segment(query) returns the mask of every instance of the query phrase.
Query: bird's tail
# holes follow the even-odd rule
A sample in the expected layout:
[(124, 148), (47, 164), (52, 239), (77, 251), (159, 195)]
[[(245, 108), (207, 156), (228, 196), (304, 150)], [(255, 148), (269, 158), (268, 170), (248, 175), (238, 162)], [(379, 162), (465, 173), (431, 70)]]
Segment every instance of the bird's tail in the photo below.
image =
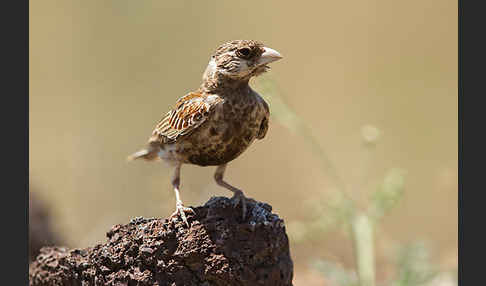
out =
[(136, 152), (127, 157), (127, 161), (130, 161), (142, 158), (146, 160), (151, 161), (160, 159), (158, 155), (158, 154), (160, 150), (160, 146), (152, 145), (153, 144), (146, 146), (146, 148)]

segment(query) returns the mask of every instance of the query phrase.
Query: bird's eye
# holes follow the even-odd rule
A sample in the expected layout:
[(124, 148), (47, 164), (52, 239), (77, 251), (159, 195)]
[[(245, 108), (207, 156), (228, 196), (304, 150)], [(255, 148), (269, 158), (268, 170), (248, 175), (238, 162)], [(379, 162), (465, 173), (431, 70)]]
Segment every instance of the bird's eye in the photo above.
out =
[(237, 54), (240, 58), (241, 57), (245, 58), (249, 56), (251, 52), (249, 48), (242, 48), (237, 50)]

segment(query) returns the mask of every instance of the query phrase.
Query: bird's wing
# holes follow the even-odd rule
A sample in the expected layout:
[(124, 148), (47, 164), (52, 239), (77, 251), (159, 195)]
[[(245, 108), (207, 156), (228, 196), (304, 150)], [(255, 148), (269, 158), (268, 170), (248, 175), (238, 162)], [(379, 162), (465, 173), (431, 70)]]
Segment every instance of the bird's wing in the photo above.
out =
[(265, 101), (261, 96), (258, 96), (259, 100), (263, 108), (265, 113), (265, 117), (264, 118), (260, 124), (260, 128), (258, 133), (257, 135), (257, 139), (263, 139), (265, 136), (268, 130), (269, 114), (270, 116), (268, 104)]
[(224, 100), (217, 95), (210, 95), (198, 92), (192, 92), (178, 99), (174, 108), (167, 113), (157, 125), (153, 132), (149, 142), (171, 143), (176, 141), (181, 136), (188, 134), (202, 124), (208, 117), (213, 106)]

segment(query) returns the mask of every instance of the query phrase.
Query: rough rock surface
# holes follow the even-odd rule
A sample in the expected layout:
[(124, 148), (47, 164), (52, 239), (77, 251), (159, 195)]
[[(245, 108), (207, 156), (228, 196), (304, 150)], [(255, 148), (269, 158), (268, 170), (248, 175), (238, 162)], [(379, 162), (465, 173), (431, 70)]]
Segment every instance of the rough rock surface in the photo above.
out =
[(41, 253), (30, 266), (29, 273), (30, 285), (207, 285), (292, 285), (293, 265), (289, 251), (289, 245), (283, 221), (275, 214), (271, 214), (271, 205), (247, 199), (247, 217), (242, 221), (240, 206), (234, 207), (232, 200), (224, 197), (213, 197), (203, 206), (194, 208), (195, 215), (188, 214), (189, 228), (182, 223), (180, 219), (175, 220), (148, 218), (136, 218), (125, 225), (116, 225), (107, 233), (108, 241), (90, 248), (69, 250), (65, 248), (47, 247), (41, 249)]

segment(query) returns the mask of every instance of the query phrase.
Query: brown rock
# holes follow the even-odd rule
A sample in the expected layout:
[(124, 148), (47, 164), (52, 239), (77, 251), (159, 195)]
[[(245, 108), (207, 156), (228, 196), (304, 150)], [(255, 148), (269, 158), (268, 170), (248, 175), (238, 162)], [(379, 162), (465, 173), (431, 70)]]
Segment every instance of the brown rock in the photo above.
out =
[(134, 218), (126, 225), (116, 225), (107, 233), (108, 241), (91, 248), (69, 250), (57, 247), (46, 247), (41, 249), (41, 253), (30, 266), (29, 273), (30, 285), (198, 285), (292, 285), (293, 265), (289, 251), (289, 245), (283, 220), (271, 212), (271, 205), (248, 199), (247, 203), (248, 211), (247, 218), (242, 222), (240, 205), (235, 208), (231, 200), (224, 197), (213, 197), (203, 206), (194, 208), (195, 215), (189, 215), (188, 220), (191, 225), (189, 229), (179, 220), (173, 221), (151, 218)]

